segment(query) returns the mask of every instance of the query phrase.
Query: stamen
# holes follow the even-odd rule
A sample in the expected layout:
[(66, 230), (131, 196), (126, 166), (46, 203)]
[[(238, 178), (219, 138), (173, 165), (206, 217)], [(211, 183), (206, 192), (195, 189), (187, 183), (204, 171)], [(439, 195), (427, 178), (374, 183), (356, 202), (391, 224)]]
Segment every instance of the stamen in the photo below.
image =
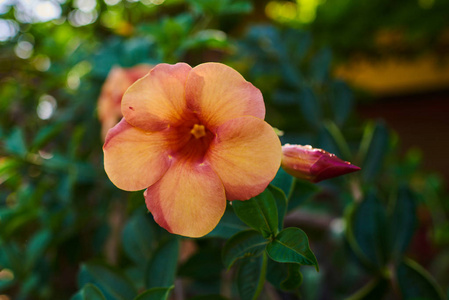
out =
[(195, 124), (191, 131), (189, 132), (197, 139), (198, 139), (206, 135), (206, 133), (204, 125), (201, 125)]

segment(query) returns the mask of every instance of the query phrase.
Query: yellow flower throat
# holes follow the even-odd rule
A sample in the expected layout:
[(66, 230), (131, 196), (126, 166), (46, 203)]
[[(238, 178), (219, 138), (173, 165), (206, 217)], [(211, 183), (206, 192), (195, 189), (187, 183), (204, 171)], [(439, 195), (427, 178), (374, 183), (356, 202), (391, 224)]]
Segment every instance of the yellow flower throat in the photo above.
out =
[(198, 139), (206, 135), (206, 131), (204, 125), (195, 124), (191, 131), (189, 132), (197, 139)]

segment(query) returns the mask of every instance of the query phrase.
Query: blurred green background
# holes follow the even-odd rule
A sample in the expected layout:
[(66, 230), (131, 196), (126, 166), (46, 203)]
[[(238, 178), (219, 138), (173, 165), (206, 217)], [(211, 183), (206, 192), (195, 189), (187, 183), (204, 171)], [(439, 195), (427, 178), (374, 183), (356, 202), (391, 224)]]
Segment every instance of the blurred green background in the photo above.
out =
[(196, 240), (173, 237), (157, 226), (146, 211), (142, 192), (126, 193), (112, 185), (103, 170), (101, 124), (99, 120), (97, 102), (104, 83), (112, 67), (129, 68), (139, 64), (173, 63), (183, 61), (193, 65), (210, 61), (220, 61), (233, 67), (263, 92), (267, 108), (266, 121), (283, 132), (282, 143), (307, 144), (324, 149), (361, 167), (360, 172), (314, 185), (306, 182), (294, 181), (281, 170), (273, 183), (284, 191), (289, 200), (285, 226), (300, 226), (307, 234), (320, 266), (319, 274), (311, 267), (301, 267), (302, 283), (289, 277), (289, 269), (270, 264), (262, 299), (447, 299), (449, 292), (449, 160), (447, 156), (449, 124), (446, 117), (449, 110), (449, 0), (360, 1), (354, 0), (299, 0), (295, 1), (233, 0), (0, 0), (0, 299), (132, 299), (147, 289), (175, 285), (170, 295), (174, 299), (249, 299), (239, 287), (249, 283), (233, 269), (227, 273), (219, 252), (226, 240), (244, 226), (229, 208), (218, 228), (204, 238)]

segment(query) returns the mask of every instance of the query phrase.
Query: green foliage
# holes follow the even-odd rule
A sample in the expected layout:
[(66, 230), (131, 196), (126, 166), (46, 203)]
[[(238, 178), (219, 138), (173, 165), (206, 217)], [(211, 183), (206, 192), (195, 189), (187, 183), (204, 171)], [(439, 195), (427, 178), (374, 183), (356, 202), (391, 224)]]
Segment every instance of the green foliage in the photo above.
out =
[(242, 231), (231, 237), (226, 243), (224, 247), (222, 252), (223, 262), (228, 269), (233, 265), (236, 260), (246, 257), (251, 256), (258, 256), (264, 251), (268, 241), (256, 231), (252, 230), (245, 230), (247, 231)]
[(106, 299), (133, 299), (137, 293), (130, 281), (118, 272), (99, 264), (92, 263), (82, 264), (78, 279), (79, 285), (84, 286), (90, 283), (92, 283), (98, 287), (98, 288), (103, 294)]
[(173, 288), (173, 286), (165, 288), (151, 288), (140, 294), (134, 299), (136, 300), (167, 300), (171, 291)]
[(247, 201), (233, 201), (233, 207), (235, 212), (238, 217), (249, 226), (258, 231), (266, 238), (271, 236), (275, 236), (278, 232), (278, 213), (276, 204), (276, 200), (269, 190), (266, 190), (259, 195)]
[[(421, 158), (414, 150), (400, 157), (397, 136), (381, 121), (360, 121), (354, 112), (357, 99), (345, 83), (333, 77), (332, 64), (355, 50), (377, 55), (380, 51), (372, 40), (380, 30), (398, 28), (403, 32), (409, 54), (438, 49), (443, 25), (447, 27), (446, 4), (440, 0), (393, 4), (386, 0), (363, 3), (359, 1), (329, 1), (318, 6), (316, 21), (309, 26), (311, 31), (289, 24), (262, 23), (265, 1), (235, 0), (168, 0), (158, 5), (162, 1), (143, 0), (139, 1), (97, 1), (89, 24), (77, 24), (87, 13), (77, 6), (83, 1), (61, 2), (61, 18), (49, 22), (26, 21), (18, 4), (0, 4), (0, 21), (8, 20), (15, 34), (0, 43), (0, 293), (14, 299), (168, 299), (173, 291), (194, 300), (219, 299), (257, 299), (264, 292), (266, 280), (272, 285), (271, 292), (280, 298), (302, 299), (444, 299), (441, 289), (448, 287), (447, 262), (449, 198), (440, 179), (421, 170)], [(180, 61), (194, 65), (207, 61), (222, 61), (234, 67), (263, 92), (267, 110), (267, 122), (285, 132), (281, 143), (308, 144), (322, 148), (363, 168), (359, 173), (326, 181), (317, 185), (295, 179), (280, 169), (271, 184), (263, 193), (247, 201), (233, 201), (227, 208), (218, 226), (202, 239), (188, 240), (173, 236), (158, 226), (146, 210), (142, 192), (126, 193), (114, 187), (103, 171), (101, 125), (97, 116), (97, 100), (109, 71), (115, 66), (130, 67), (140, 64), (174, 63)], [(372, 23), (366, 12), (383, 16)]]
[(177, 267), (177, 259), (179, 252), (179, 240), (175, 238), (170, 238), (166, 243), (161, 243), (154, 253), (152, 258), (149, 263), (146, 274), (145, 278), (146, 286), (147, 288), (160, 287), (167, 287), (173, 285), (174, 283)]
[(443, 293), (441, 290), (436, 284), (432, 278), (427, 272), (427, 271), (420, 266), (415, 262), (411, 260), (407, 259), (400, 264), (397, 269), (397, 276), (398, 284), (401, 290), (402, 295), (404, 299), (446, 299)]
[(311, 265), (315, 266), (318, 272), (318, 264), (314, 255), (310, 249), (307, 236), (303, 231), (298, 228), (286, 228), (277, 235), (276, 238), (267, 245), (267, 254), (275, 261), (283, 263), (297, 263), (305, 265)]
[(75, 300), (106, 300), (106, 299), (100, 289), (98, 289), (95, 285), (88, 283), (75, 295), (70, 299)]

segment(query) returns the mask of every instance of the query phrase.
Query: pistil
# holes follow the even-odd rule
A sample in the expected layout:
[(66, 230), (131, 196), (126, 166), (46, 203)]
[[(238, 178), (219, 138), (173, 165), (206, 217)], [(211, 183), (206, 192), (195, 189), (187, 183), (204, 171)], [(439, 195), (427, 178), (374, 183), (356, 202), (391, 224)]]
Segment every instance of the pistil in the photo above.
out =
[(189, 132), (197, 139), (198, 139), (206, 135), (206, 131), (204, 125), (195, 124), (191, 131)]

